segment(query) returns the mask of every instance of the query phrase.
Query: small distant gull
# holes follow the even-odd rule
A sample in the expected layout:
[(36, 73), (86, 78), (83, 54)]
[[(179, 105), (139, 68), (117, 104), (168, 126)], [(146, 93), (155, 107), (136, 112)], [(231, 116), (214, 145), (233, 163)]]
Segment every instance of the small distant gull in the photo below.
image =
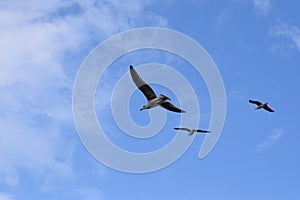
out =
[(155, 93), (151, 87), (145, 82), (142, 79), (132, 66), (130, 64), (130, 72), (133, 80), (135, 84), (142, 93), (144, 94), (148, 101), (149, 102), (140, 109), (140, 110), (149, 109), (159, 105), (160, 106), (168, 110), (175, 112), (181, 113), (185, 113), (185, 111), (180, 109), (176, 107), (168, 101), (171, 100), (171, 99), (164, 95), (160, 94), (161, 95), (157, 97)]
[(190, 136), (194, 134), (195, 132), (208, 133), (211, 131), (196, 129), (182, 128), (173, 128), (176, 130), (181, 130), (186, 131), (190, 134), (187, 135)]
[(268, 106), (268, 102), (264, 103), (258, 102), (260, 101), (249, 100), (249, 103), (256, 104), (257, 106), (255, 109), (255, 110), (263, 108), (268, 111), (270, 112), (274, 112), (274, 110), (273, 110), (269, 107)]

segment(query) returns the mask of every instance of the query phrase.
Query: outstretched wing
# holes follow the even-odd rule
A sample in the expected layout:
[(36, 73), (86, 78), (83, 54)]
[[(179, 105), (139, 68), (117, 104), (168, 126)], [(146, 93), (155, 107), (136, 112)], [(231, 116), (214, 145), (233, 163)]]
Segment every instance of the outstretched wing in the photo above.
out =
[(275, 111), (271, 109), (271, 108), (266, 105), (263, 107), (264, 109), (270, 112), (275, 112)]
[(198, 129), (197, 131), (196, 129), (196, 132), (209, 133), (210, 131)]
[(262, 105), (262, 103), (258, 101), (250, 100), (249, 99), (249, 103), (256, 104), (257, 106)]
[(187, 111), (182, 110), (179, 108), (178, 108), (169, 102), (164, 102), (159, 105), (166, 109), (171, 111), (180, 113), (184, 113)]
[(187, 132), (192, 131), (190, 129), (186, 128), (173, 128), (176, 130), (180, 130), (189, 131)]
[(139, 75), (135, 70), (131, 64), (130, 66), (130, 73), (133, 80), (135, 84), (142, 93), (144, 94), (148, 101), (153, 99), (157, 97), (155, 93), (151, 87), (144, 81), (142, 79)]

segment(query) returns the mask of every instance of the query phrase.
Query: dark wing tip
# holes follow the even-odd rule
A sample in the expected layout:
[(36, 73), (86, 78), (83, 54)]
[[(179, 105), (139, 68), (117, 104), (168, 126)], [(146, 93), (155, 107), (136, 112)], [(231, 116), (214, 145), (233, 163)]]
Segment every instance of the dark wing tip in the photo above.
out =
[(250, 103), (258, 105), (261, 105), (262, 103), (258, 101), (254, 100), (249, 100), (249, 104)]
[(175, 130), (179, 130), (179, 128), (174, 128)]
[(208, 133), (212, 132), (211, 131), (198, 129), (197, 132)]
[(130, 69), (133, 69), (133, 67), (134, 66), (130, 65)]
[(170, 111), (177, 112), (178, 113), (182, 113), (186, 111), (179, 109), (181, 108), (178, 108), (169, 102), (166, 101), (162, 103), (159, 105), (166, 109)]
[(274, 110), (267, 106), (265, 106), (264, 109), (270, 112), (276, 112)]

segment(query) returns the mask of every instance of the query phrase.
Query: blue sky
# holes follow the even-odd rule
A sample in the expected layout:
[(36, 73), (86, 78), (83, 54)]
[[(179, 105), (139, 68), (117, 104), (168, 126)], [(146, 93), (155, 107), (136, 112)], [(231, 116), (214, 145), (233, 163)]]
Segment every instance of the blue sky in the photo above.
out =
[[(181, 200), (250, 199), (298, 199), (300, 195), (299, 184), (300, 175), (299, 171), (300, 165), (298, 124), (299, 100), (300, 28), (299, 2), (295, 0), (286, 2), (275, 0), (229, 0), (225, 1), (191, 0), (182, 2), (171, 0), (163, 2), (155, 0), (140, 1), (136, 0), (129, 1), (57, 0), (44, 2), (35, 0), (0, 2), (0, 60), (1, 64), (0, 71), (0, 200), (43, 199), (72, 199), (95, 200), (118, 199), (177, 199)], [(94, 47), (112, 35), (133, 28), (147, 26), (165, 27), (184, 33), (202, 45), (210, 55), (218, 67), (224, 82), (227, 98), (227, 115), (222, 135), (212, 152), (203, 160), (198, 160), (198, 151), (203, 141), (204, 135), (197, 135), (192, 145), (175, 163), (161, 170), (145, 174), (129, 174), (110, 169), (93, 158), (82, 144), (75, 128), (72, 111), (72, 92), (77, 72), (84, 59)], [(116, 61), (105, 73), (104, 80), (110, 83), (118, 80), (129, 68), (128, 64), (139, 65), (155, 62), (175, 66), (179, 66), (188, 63), (164, 52), (146, 51), (131, 54)], [(162, 146), (173, 137), (172, 127), (179, 124), (173, 123), (179, 116), (167, 113), (166, 127), (156, 137), (140, 141), (128, 137), (124, 134), (108, 135), (116, 144), (133, 151), (148, 151)], [(112, 88), (99, 85), (96, 95), (97, 118), (104, 120), (106, 129), (117, 129), (107, 107), (110, 103), (101, 98), (111, 94)], [(197, 84), (191, 81), (192, 86), (199, 92), (201, 115), (201, 128), (208, 128), (210, 113), (210, 100), (208, 92), (201, 77), (193, 76), (192, 80), (198, 80)], [(146, 100), (137, 90), (131, 100), (130, 109), (133, 119), (142, 126), (149, 122), (147, 111), (139, 112), (139, 108)], [(267, 113), (262, 110), (254, 111), (254, 106), (248, 103), (248, 99), (255, 99), (269, 102), (275, 113)], [(165, 87), (153, 84), (154, 89), (170, 96), (175, 105), (179, 105), (175, 95)], [(193, 75), (193, 71), (186, 71), (186, 76)]]

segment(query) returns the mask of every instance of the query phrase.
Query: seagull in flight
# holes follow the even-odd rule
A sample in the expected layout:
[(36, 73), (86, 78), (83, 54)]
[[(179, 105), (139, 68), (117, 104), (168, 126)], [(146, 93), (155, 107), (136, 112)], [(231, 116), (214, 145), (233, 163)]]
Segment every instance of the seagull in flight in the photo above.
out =
[(211, 131), (196, 129), (182, 128), (173, 128), (176, 130), (181, 130), (186, 131), (190, 134), (187, 135), (190, 136), (194, 134), (195, 132), (208, 133)]
[(168, 110), (175, 112), (181, 113), (185, 113), (185, 111), (179, 108), (178, 108), (169, 102), (171, 99), (164, 95), (160, 94), (161, 95), (157, 97), (155, 93), (151, 87), (145, 82), (142, 79), (139, 75), (135, 70), (131, 64), (130, 67), (130, 73), (133, 80), (135, 84), (142, 93), (144, 94), (148, 101), (148, 103), (141, 108), (140, 111), (146, 109), (150, 109), (158, 105)]
[(270, 112), (274, 112), (274, 110), (273, 110), (269, 107), (268, 106), (268, 102), (264, 103), (258, 102), (260, 101), (249, 100), (249, 103), (256, 104), (257, 106), (255, 109), (255, 110), (263, 108), (264, 109)]

